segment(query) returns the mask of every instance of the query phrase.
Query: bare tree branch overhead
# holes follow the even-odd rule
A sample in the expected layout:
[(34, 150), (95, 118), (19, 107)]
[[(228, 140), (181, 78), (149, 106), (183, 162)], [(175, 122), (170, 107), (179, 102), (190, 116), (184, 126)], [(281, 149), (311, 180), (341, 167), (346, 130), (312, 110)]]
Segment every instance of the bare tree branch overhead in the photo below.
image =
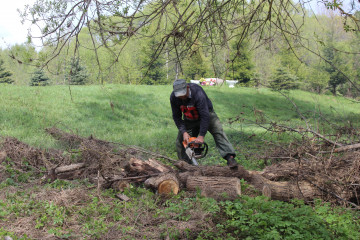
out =
[[(220, 48), (229, 48), (229, 41), (236, 39), (238, 53), (243, 40), (250, 37), (257, 39), (256, 45), (268, 43), (276, 36), (282, 36), (294, 53), (293, 41), (303, 45), (306, 40), (301, 37), (302, 19), (306, 10), (305, 5), (309, 6), (316, 1), (266, 0), (256, 0), (252, 1), (240, 0), (188, 0), (184, 1), (176, 0), (61, 0), (57, 1), (43, 0), (38, 0), (32, 5), (27, 5), (21, 14), (24, 21), (30, 21), (41, 30), (41, 36), (31, 36), (31, 38), (40, 38), (44, 46), (52, 46), (52, 54), (46, 58), (45, 65), (67, 47), (69, 43), (75, 43), (74, 55), (82, 45), (78, 37), (81, 31), (88, 31), (92, 40), (92, 50), (96, 51), (100, 48), (105, 48), (112, 53), (114, 63), (118, 62), (125, 45), (132, 39), (155, 39), (154, 50), (155, 50), (149, 65), (166, 52), (168, 57), (167, 61), (175, 62), (181, 71), (180, 58), (190, 53), (199, 41), (212, 54)], [(360, 3), (356, 0), (351, 1), (349, 7), (345, 8), (341, 1), (335, 1), (321, 0), (320, 4), (342, 16), (345, 30), (360, 32), (360, 22), (354, 13), (359, 9)], [(231, 57), (227, 56), (226, 62), (231, 63), (240, 54), (236, 54)], [(228, 69), (225, 69), (222, 74), (226, 75)], [(98, 59), (99, 70), (101, 64)]]

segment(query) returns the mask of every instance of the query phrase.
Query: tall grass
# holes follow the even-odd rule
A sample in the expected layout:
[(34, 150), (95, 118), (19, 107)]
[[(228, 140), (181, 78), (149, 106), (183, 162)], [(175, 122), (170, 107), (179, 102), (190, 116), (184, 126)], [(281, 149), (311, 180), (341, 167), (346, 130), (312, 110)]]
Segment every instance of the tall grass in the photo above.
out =
[[(100, 139), (132, 145), (136, 145), (164, 153), (175, 159), (175, 148), (174, 144), (177, 131), (172, 119), (169, 97), (172, 90), (171, 86), (114, 85), (96, 86), (58, 86), (36, 87), (0, 85), (0, 135), (15, 137), (31, 145), (44, 148), (58, 147), (57, 143), (43, 129), (54, 126), (67, 131), (71, 131), (82, 136), (92, 135)], [(266, 131), (257, 124), (261, 122), (264, 126), (272, 121), (280, 122), (294, 127), (305, 124), (299, 112), (303, 115), (314, 128), (320, 127), (325, 118), (334, 122), (346, 124), (347, 121), (359, 122), (360, 110), (357, 104), (343, 98), (324, 95), (316, 95), (308, 92), (298, 91), (293, 91), (289, 93), (287, 98), (278, 93), (265, 89), (241, 88), (232, 88), (222, 87), (204, 87), (214, 105), (215, 110), (222, 121), (225, 131), (237, 150), (241, 152), (244, 147), (255, 143), (261, 138), (273, 138)], [(211, 147), (209, 158), (203, 162), (220, 159), (211, 136), (205, 138)], [(230, 124), (228, 121), (240, 115), (239, 121)]]

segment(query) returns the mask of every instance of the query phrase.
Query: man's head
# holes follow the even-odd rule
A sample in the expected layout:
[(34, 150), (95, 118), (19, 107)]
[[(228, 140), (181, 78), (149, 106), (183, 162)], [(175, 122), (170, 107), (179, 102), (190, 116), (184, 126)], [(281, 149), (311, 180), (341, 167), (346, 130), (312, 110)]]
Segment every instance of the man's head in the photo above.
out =
[(178, 79), (174, 81), (173, 85), (173, 89), (175, 97), (177, 97), (182, 98), (182, 99), (187, 97), (187, 93), (188, 93), (187, 89), (188, 87), (186, 81), (183, 79)]

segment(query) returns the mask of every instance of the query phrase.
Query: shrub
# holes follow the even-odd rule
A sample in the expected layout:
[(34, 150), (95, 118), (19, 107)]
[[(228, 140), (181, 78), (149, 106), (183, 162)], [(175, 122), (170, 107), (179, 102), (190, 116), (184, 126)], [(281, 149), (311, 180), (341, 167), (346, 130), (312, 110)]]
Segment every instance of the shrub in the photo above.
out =
[(276, 91), (285, 90), (297, 89), (298, 87), (296, 83), (297, 79), (298, 78), (294, 75), (288, 72), (285, 68), (281, 67), (282, 68), (278, 68), (275, 73), (272, 77), (272, 79), (270, 83), (270, 87), (271, 89)]

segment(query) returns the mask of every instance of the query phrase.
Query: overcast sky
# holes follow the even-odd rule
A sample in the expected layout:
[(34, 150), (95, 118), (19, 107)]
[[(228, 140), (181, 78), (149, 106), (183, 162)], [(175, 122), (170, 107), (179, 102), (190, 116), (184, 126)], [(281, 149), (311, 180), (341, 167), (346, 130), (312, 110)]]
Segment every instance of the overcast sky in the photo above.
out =
[(27, 30), (30, 24), (28, 22), (26, 26), (21, 24), (21, 20), (17, 11), (18, 8), (23, 10), (25, 5), (35, 2), (35, 0), (2, 0), (0, 8), (0, 47), (5, 48), (10, 45), (13, 45), (17, 43), (21, 44), (22, 43), (26, 42), (27, 38)]

